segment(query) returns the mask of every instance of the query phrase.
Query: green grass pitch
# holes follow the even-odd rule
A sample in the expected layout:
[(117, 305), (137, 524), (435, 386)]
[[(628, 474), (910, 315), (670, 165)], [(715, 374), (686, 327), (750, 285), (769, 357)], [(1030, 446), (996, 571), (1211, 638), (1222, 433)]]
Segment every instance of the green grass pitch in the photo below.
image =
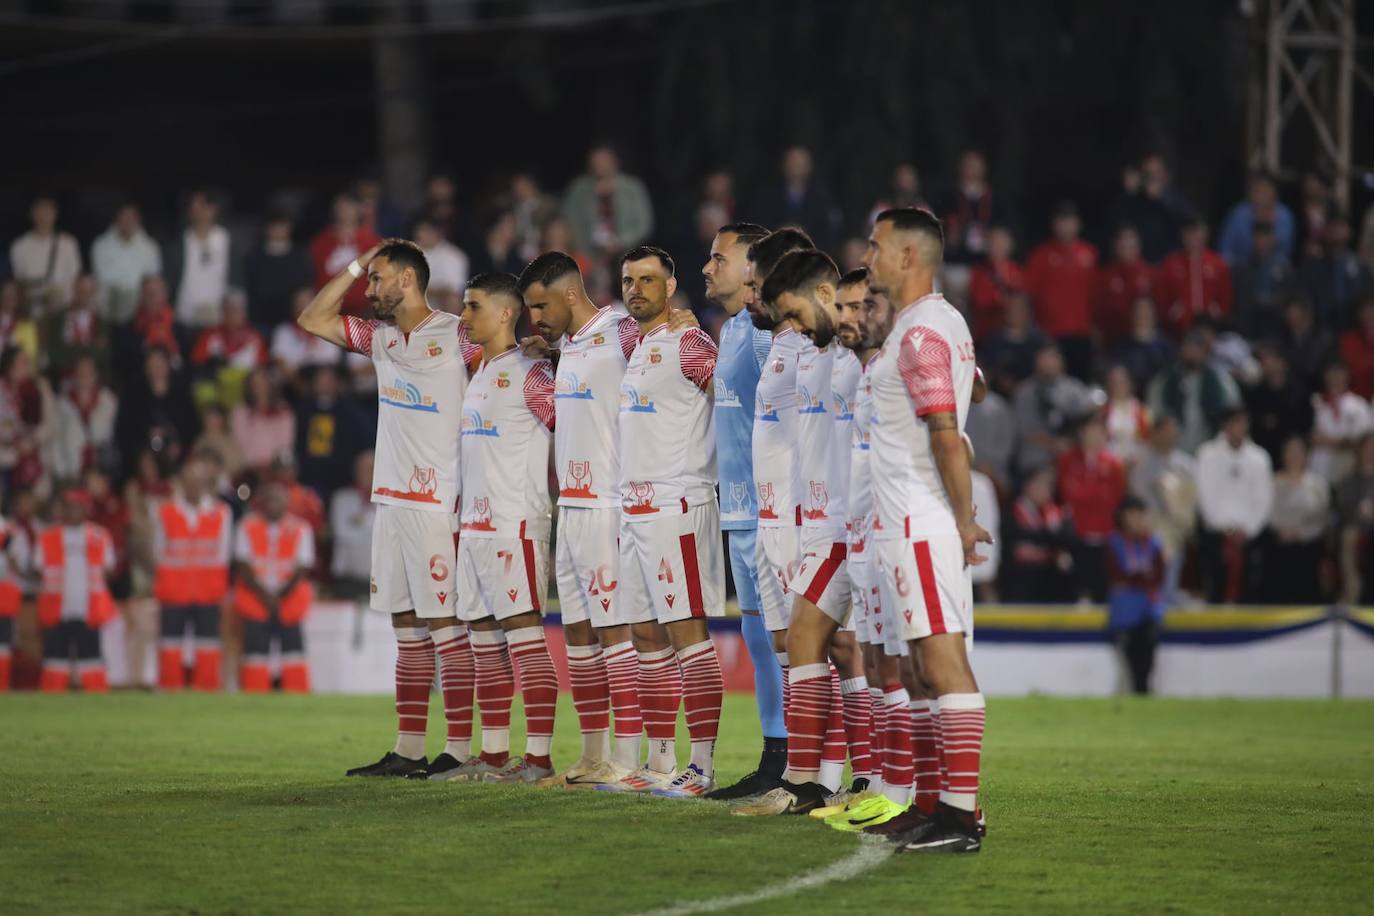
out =
[[(388, 698), (10, 694), (0, 701), (0, 912), (296, 912), (633, 913), (777, 886), (855, 854), (860, 842), (805, 818), (735, 819), (717, 804), (506, 787), (344, 779), (344, 768), (374, 759), (391, 746), (394, 721)], [(856, 878), (738, 908), (749, 913), (1006, 912), (1368, 912), (1374, 897), (1374, 703), (995, 699), (989, 704), (984, 789), (990, 834), (979, 857), (892, 857)], [(745, 772), (758, 751), (751, 697), (727, 698), (718, 765), (726, 778)], [(579, 746), (574, 715), (564, 696), (555, 751), (558, 762), (569, 763)], [(443, 730), (435, 695), (430, 731)]]

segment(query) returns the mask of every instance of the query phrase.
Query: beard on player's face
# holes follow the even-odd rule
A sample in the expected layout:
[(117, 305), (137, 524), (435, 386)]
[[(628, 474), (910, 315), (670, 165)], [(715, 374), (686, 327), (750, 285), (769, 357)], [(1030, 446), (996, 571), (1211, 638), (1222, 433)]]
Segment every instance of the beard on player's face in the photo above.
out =
[(371, 301), (372, 311), (377, 320), (388, 321), (394, 318), (404, 299), (404, 294), (399, 290), (387, 291), (383, 290)]
[(782, 321), (774, 306), (757, 298), (747, 306), (751, 321), (756, 329), (764, 331), (774, 331)]
[(823, 349), (835, 339), (836, 333), (836, 326), (833, 318), (821, 305), (812, 303), (810, 307), (813, 311), (813, 327), (809, 335), (818, 349)]
[(841, 321), (836, 327), (836, 336), (842, 346), (848, 349), (853, 350), (861, 348), (865, 342), (863, 335), (857, 326), (847, 321)]

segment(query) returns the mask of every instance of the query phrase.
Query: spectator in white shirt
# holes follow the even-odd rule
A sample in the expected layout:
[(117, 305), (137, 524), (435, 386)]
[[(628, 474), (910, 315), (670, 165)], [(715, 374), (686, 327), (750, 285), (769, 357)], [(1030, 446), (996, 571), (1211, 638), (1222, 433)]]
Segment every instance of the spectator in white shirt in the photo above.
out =
[(188, 208), (188, 224), (180, 241), (169, 250), (169, 277), (174, 278), (176, 319), (182, 324), (198, 329), (220, 324), (222, 304), (228, 289), (231, 260), (230, 236), (228, 230), (217, 223), (218, 207), (205, 192), (198, 191), (192, 194)]
[(53, 447), (49, 452), (48, 463), (53, 476), (62, 481), (74, 480), (88, 467), (113, 468), (117, 460), (114, 438), (119, 402), (113, 391), (103, 385), (96, 361), (90, 356), (81, 356), (74, 366), (70, 387), (57, 402), (57, 431)]
[(274, 329), (270, 347), (271, 358), (291, 386), (297, 389), (301, 387), (300, 375), (320, 365), (337, 365), (340, 360), (339, 348), (327, 341), (301, 329), (295, 320), (312, 301), (314, 294), (308, 287), (297, 290), (293, 298), (291, 312), (292, 320), (281, 323)]
[(429, 265), (430, 273), (427, 296), (432, 306), (437, 308), (440, 299), (447, 293), (456, 292), (461, 296), (469, 277), (469, 259), (466, 253), (444, 237), (435, 223), (422, 219), (414, 227), (414, 239), (425, 255)]
[(1275, 475), (1273, 509), (1264, 558), (1265, 600), (1276, 603), (1316, 603), (1324, 598), (1321, 571), (1328, 531), (1333, 525), (1334, 516), (1331, 510), (1331, 488), (1327, 481), (1309, 469), (1307, 444), (1300, 436), (1293, 436), (1284, 443), (1282, 450), (1282, 466)]
[(1198, 499), (1201, 518), (1199, 552), (1207, 598), (1211, 603), (1234, 603), (1254, 597), (1257, 591), (1249, 582), (1260, 569), (1252, 556), (1257, 538), (1269, 522), (1274, 492), (1272, 462), (1267, 452), (1250, 440), (1248, 433), (1248, 416), (1243, 410), (1233, 409), (1224, 416), (1219, 435), (1200, 446), (1197, 456)]
[(144, 277), (162, 272), (161, 246), (144, 231), (138, 206), (130, 201), (119, 208), (109, 229), (94, 241), (91, 251), (92, 268), (99, 285), (106, 319), (115, 323), (129, 322), (136, 310)]
[(81, 254), (75, 238), (69, 233), (57, 231), (58, 206), (54, 198), (42, 194), (34, 200), (30, 212), (32, 228), (14, 241), (10, 248), (11, 269), (15, 278), (26, 287), (33, 318), (38, 318), (50, 311), (63, 307), (70, 301), (76, 279), (82, 268)]
[(329, 522), (333, 540), (333, 554), (331, 564), (331, 575), (338, 595), (365, 603), (369, 594), (369, 571), (371, 564), (371, 543), (375, 505), (370, 500), (374, 462), (373, 452), (369, 450), (359, 454), (355, 460), (353, 486), (338, 489), (331, 497), (329, 511)]
[(1374, 428), (1374, 413), (1369, 402), (1349, 390), (1350, 375), (1348, 367), (1337, 361), (1326, 366), (1323, 375), (1323, 391), (1312, 396), (1313, 418), (1311, 469), (1333, 486), (1339, 486), (1349, 475), (1354, 468), (1356, 447), (1360, 439)]

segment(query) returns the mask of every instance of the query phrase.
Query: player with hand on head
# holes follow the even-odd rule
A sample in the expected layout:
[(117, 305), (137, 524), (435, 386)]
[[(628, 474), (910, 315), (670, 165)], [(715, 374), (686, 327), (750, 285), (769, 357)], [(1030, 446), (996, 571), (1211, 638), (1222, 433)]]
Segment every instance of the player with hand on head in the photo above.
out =
[(764, 618), (757, 560), (757, 509), (753, 459), (756, 391), (773, 341), (772, 328), (758, 326), (747, 305), (751, 287), (747, 283), (749, 246), (769, 233), (763, 226), (740, 222), (720, 227), (713, 240), (708, 261), (701, 269), (706, 282), (706, 296), (730, 316), (721, 326), (714, 395), (722, 529), (726, 532), (731, 569), (741, 613), (741, 629), (755, 674), (755, 697), (764, 744), (757, 768), (735, 783), (710, 792), (711, 799), (728, 800), (761, 794), (778, 785), (786, 762), (786, 730), (783, 711), (783, 679)]
[[(458, 615), (471, 629), (482, 730), (482, 754), (461, 769), (456, 779), (497, 782), (533, 782), (553, 775), (550, 753), (557, 698), (557, 676), (546, 642), (542, 618), (548, 575), (548, 551), (552, 507), (547, 484), (554, 417), (554, 377), (548, 360), (528, 357), (517, 344), (516, 327), (526, 308), (514, 275), (485, 272), (469, 279), (464, 295), (464, 321), (472, 341), (482, 347), (482, 361), (467, 387), (462, 414), (462, 506), (458, 552)], [(518, 671), (526, 721), (526, 754), (514, 757), (509, 754), (510, 717), (515, 683), (512, 661)]]
[[(660, 249), (643, 246), (621, 256), (622, 296), (641, 333), (626, 370), (620, 395), (621, 529), (621, 577), (640, 576), (650, 602), (643, 607), (626, 607), (640, 659), (640, 703), (649, 743), (648, 764), (617, 783), (597, 788), (607, 791), (651, 792), (670, 797), (700, 797), (714, 789), (714, 753), (723, 696), (723, 679), (716, 648), (708, 633), (707, 620), (724, 614), (724, 574), (716, 484), (716, 442), (711, 394), (718, 349), (699, 327), (676, 332), (668, 326), (669, 301), (676, 287), (672, 257)], [(675, 736), (680, 694), (691, 742), (691, 763), (677, 773)]]
[(944, 254), (941, 222), (925, 209), (905, 208), (885, 211), (877, 216), (865, 256), (872, 286), (898, 307), (893, 330), (870, 365), (874, 416), (871, 455), (876, 520), (873, 534), (884, 605), (909, 645), (921, 680), (935, 700), (931, 713), (941, 737), (941, 788), (934, 813), (891, 837), (909, 851), (978, 852), (981, 843), (976, 811), (985, 704), (967, 657), (973, 626), (971, 567), (983, 561), (976, 548), (992, 538), (974, 519), (969, 454), (962, 434), (977, 375), (973, 344), (964, 318), (933, 287)]
[[(430, 308), (425, 297), (429, 271), (423, 253), (413, 243), (391, 238), (369, 250), (327, 282), (297, 319), (301, 328), (338, 346), (372, 357), (377, 374), (379, 410), (371, 500), (378, 505), (372, 535), (371, 608), (390, 614), (398, 648), (395, 674), (398, 735), (395, 747), (374, 764), (348, 770), (349, 776), (402, 776), (450, 779), (469, 757), (472, 721), (473, 661), (467, 632), (455, 615), (453, 523), (459, 488), (459, 420), (470, 366), (481, 352), (469, 341), (460, 318)], [(429, 763), (424, 754), (430, 691), (438, 658), (447, 728), (446, 750)], [(339, 314), (344, 295), (366, 273), (366, 295), (374, 316), (372, 321)]]
[[(523, 272), (518, 283), (538, 336), (521, 342), (527, 353), (537, 353), (556, 345), (554, 463), (559, 485), (559, 516), (555, 570), (566, 642), (571, 689), (583, 736), (582, 756), (571, 768), (542, 782), (574, 789), (617, 781), (639, 767), (642, 724), (638, 694), (638, 656), (631, 638), (627, 609), (649, 606), (640, 575), (621, 576), (619, 549), (620, 528), (619, 397), (626, 366), (640, 337), (637, 323), (621, 307), (597, 307), (588, 297), (577, 261), (558, 251), (541, 254)], [(610, 711), (614, 710), (615, 750), (609, 747)]]

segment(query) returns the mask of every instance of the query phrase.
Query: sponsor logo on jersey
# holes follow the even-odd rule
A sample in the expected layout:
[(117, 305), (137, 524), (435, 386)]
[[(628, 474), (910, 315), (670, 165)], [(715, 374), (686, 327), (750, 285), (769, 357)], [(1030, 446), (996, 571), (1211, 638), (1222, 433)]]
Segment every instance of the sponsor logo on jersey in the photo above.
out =
[(657, 412), (652, 399), (639, 393), (635, 387), (624, 384), (621, 388), (620, 405), (620, 412), (627, 412), (655, 413)]
[(770, 483), (761, 483), (757, 485), (759, 493), (759, 505), (758, 518), (763, 519), (775, 520), (778, 518), (774, 506), (774, 484)]
[(437, 404), (430, 396), (422, 395), (418, 387), (411, 383), (397, 380), (392, 383), (381, 385), (379, 389), (379, 403), (404, 409), (436, 413), (440, 410)]
[(766, 400), (760, 395), (756, 395), (756, 403), (755, 416), (756, 420), (764, 422), (781, 422), (776, 406)]
[(849, 402), (839, 392), (832, 392), (834, 400), (835, 412), (835, 419), (839, 422), (845, 422), (854, 420), (854, 414)]
[(483, 419), (479, 411), (470, 410), (465, 412), (461, 424), (461, 435), (465, 437), (470, 436), (496, 437), (500, 436), (498, 428), (492, 421)]
[(631, 496), (625, 503), (623, 511), (629, 514), (643, 514), (656, 513), (660, 510), (652, 505), (655, 494), (653, 483), (645, 481), (631, 481), (629, 485)]
[(492, 520), (489, 498), (485, 497), (473, 497), (468, 512), (464, 513), (464, 517), (460, 524), (460, 530), (488, 531), (492, 532), (496, 530)]
[(555, 380), (554, 400), (563, 399), (571, 399), (594, 400), (593, 395), (588, 385), (582, 382), (575, 373), (559, 373)]
[(374, 495), (410, 501), (437, 504), (439, 500), (436, 494), (438, 484), (436, 468), (413, 466), (412, 474), (407, 483), (408, 490), (401, 491), (391, 487), (382, 486), (374, 489)]
[(871, 450), (871, 434), (868, 432), (864, 432), (854, 438), (853, 445), (856, 450), (865, 451)]
[(821, 399), (813, 396), (805, 386), (801, 386), (799, 392), (801, 405), (799, 408), (799, 414), (823, 414), (827, 412), (824, 401)]
[(826, 507), (828, 503), (828, 493), (824, 481), (809, 481), (808, 507), (803, 514), (806, 519), (817, 520), (827, 518)]
[(715, 377), (715, 406), (720, 407), (740, 408), (742, 405), (739, 396), (733, 391), (718, 373)]
[(750, 510), (749, 488), (742, 482), (731, 482), (729, 488), (729, 504), (721, 507), (724, 514), (748, 514)]
[(560, 496), (579, 498), (594, 498), (598, 495), (592, 491), (592, 477), (591, 462), (587, 460), (569, 460), (567, 469), (560, 492)]

